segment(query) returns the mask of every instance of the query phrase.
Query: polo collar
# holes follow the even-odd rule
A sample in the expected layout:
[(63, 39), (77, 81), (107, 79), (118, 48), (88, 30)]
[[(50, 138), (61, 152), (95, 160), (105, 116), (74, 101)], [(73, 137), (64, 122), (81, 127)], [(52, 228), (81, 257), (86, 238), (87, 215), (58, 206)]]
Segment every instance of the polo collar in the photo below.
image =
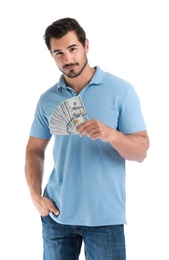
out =
[[(102, 69), (98, 66), (95, 67), (96, 70), (93, 76), (88, 85), (94, 84), (95, 85), (101, 84), (104, 80), (104, 78), (105, 72), (102, 70), (100, 70)], [(62, 88), (65, 89), (69, 88), (66, 84), (64, 78), (63, 73), (60, 77), (60, 78), (58, 82), (57, 88), (58, 90)]]

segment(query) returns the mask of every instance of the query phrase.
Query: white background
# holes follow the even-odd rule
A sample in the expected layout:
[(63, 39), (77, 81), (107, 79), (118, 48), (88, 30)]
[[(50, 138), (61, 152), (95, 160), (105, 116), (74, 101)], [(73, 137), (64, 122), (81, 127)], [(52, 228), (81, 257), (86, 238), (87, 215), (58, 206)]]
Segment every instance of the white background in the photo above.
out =
[[(91, 66), (99, 65), (103, 69), (108, 71), (130, 82), (135, 88), (139, 95), (150, 138), (151, 145), (147, 158), (143, 163), (127, 162), (127, 181), (126, 185), (127, 197), (127, 223), (125, 227), (127, 252), (127, 260), (169, 259), (168, 243), (169, 221), (168, 200), (169, 196), (168, 181), (168, 149), (169, 143), (168, 132), (169, 128), (168, 115), (169, 60), (169, 10), (167, 1), (163, 0), (125, 0), (83, 1), (77, 0), (71, 1), (43, 0), (25, 1), (17, 0), (7, 0), (0, 3), (0, 94), (1, 132), (0, 187), (0, 236), (1, 240), (0, 259), (37, 260), (42, 260), (42, 245), (40, 217), (30, 198), (24, 175), (25, 149), (36, 103), (41, 93), (57, 82), (60, 74), (45, 45), (43, 38), (46, 27), (55, 20), (67, 16), (76, 18), (85, 29), (90, 45), (88, 57)], [(50, 145), (47, 151), (45, 174), (45, 182), (52, 165)], [(81, 259), (85, 259), (82, 250)]]

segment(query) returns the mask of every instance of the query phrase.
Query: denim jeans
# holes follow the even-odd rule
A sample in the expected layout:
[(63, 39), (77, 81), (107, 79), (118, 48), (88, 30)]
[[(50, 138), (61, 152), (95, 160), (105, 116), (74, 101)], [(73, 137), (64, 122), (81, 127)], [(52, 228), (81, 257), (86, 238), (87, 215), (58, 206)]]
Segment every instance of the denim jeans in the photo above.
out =
[(46, 217), (41, 217), (42, 221), (43, 245), (44, 245), (43, 260), (78, 260), (81, 251), (82, 241), (84, 241), (84, 244), (86, 260), (126, 260), (124, 226), (122, 225), (117, 225), (97, 227), (78, 226), (64, 225), (56, 223), (50, 216), (44, 216)]

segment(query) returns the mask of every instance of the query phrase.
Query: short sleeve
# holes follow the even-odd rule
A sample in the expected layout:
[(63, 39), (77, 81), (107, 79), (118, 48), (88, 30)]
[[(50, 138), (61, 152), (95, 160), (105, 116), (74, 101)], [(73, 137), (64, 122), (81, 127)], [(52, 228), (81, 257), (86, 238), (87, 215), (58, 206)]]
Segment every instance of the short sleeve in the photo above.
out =
[(30, 136), (33, 136), (39, 138), (45, 138), (49, 139), (52, 136), (50, 132), (48, 119), (41, 101), (41, 98), (40, 98), (37, 104), (34, 116), (34, 119), (32, 123), (30, 132)]
[(146, 125), (143, 116), (142, 112), (141, 107), (140, 101), (136, 92), (133, 86), (131, 86), (128, 90), (126, 95), (122, 103), (119, 116), (118, 129), (120, 131), (126, 134), (135, 133), (133, 132), (145, 131), (146, 129)]

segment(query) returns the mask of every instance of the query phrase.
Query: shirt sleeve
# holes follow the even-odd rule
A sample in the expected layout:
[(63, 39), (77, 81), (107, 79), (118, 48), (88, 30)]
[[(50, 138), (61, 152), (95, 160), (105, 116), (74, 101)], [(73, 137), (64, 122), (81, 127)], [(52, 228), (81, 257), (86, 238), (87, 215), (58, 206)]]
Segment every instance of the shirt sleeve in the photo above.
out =
[(119, 116), (118, 129), (120, 131), (124, 133), (124, 134), (128, 134), (141, 131), (145, 131), (146, 129), (146, 125), (143, 116), (140, 101), (138, 96), (133, 86), (131, 86), (128, 90), (126, 95), (122, 103)]
[(33, 120), (30, 131), (30, 136), (37, 137), (37, 138), (41, 138), (50, 139), (52, 135), (50, 132), (48, 119), (44, 108), (42, 103), (41, 98), (40, 98), (37, 104), (34, 116), (34, 120)]

